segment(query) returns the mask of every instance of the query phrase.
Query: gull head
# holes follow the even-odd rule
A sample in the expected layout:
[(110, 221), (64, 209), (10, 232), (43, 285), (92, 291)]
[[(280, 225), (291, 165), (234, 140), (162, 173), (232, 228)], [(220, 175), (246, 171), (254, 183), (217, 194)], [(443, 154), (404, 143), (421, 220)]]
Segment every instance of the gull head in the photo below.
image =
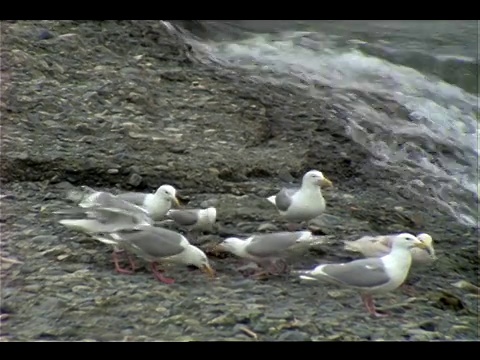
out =
[(245, 241), (239, 238), (234, 237), (230, 237), (225, 239), (219, 244), (215, 247), (215, 251), (224, 252), (229, 252), (235, 254), (239, 252), (241, 248), (245, 245)]
[(324, 187), (329, 187), (333, 186), (332, 182), (327, 178), (323, 175), (323, 173), (317, 170), (309, 170), (303, 177), (302, 183), (304, 184), (317, 186)]
[(167, 200), (171, 202), (174, 202), (177, 206), (181, 206), (176, 196), (176, 190), (173, 186), (169, 185), (162, 185), (157, 189), (156, 194)]
[(210, 264), (207, 255), (200, 249), (192, 245), (188, 246), (188, 253), (185, 262), (198, 268), (212, 278), (215, 277), (215, 271)]
[(407, 249), (409, 250), (413, 248), (427, 249), (428, 247), (425, 243), (420, 240), (415, 236), (409, 233), (402, 233), (395, 236), (392, 241), (392, 249), (397, 248)]
[(417, 235), (417, 238), (427, 246), (426, 250), (427, 250), (430, 256), (434, 259), (436, 259), (435, 251), (433, 247), (433, 239), (429, 234), (425, 233), (422, 233)]

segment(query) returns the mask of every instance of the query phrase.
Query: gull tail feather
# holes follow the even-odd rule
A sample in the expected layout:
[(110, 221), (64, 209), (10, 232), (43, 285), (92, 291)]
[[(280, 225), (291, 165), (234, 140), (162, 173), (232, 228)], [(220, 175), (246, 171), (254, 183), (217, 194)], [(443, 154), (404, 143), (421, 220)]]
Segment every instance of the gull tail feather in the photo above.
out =
[(302, 234), (300, 238), (298, 238), (296, 242), (299, 243), (307, 244), (311, 245), (322, 244), (324, 241), (318, 237), (314, 236), (313, 235), (311, 231), (302, 231), (303, 234)]
[(68, 228), (80, 231), (87, 232), (93, 232), (97, 228), (99, 224), (97, 220), (87, 219), (63, 219), (58, 222)]
[(291, 273), (299, 275), (306, 275), (306, 276), (310, 275), (311, 271), (312, 270), (292, 270)]
[(310, 276), (304, 275), (300, 275), (300, 277), (299, 275), (300, 279), (310, 281), (317, 281), (319, 280), (315, 278)]
[(54, 214), (59, 215), (80, 215), (85, 214), (85, 209), (81, 208), (74, 208), (70, 209), (63, 209), (51, 212)]
[(301, 279), (306, 280), (313, 281), (313, 280), (317, 281), (321, 279), (319, 278), (323, 278), (327, 275), (323, 272), (323, 269), (325, 265), (318, 265), (312, 270), (300, 271), (294, 272), (298, 274)]
[(171, 219), (168, 219), (164, 220), (158, 221), (154, 224), (160, 226), (166, 225), (170, 225), (175, 223), (175, 221)]
[(116, 248), (118, 245), (118, 241), (115, 240), (110, 237), (111, 236), (105, 235), (96, 235), (91, 237), (94, 239), (105, 244), (110, 245), (114, 245)]

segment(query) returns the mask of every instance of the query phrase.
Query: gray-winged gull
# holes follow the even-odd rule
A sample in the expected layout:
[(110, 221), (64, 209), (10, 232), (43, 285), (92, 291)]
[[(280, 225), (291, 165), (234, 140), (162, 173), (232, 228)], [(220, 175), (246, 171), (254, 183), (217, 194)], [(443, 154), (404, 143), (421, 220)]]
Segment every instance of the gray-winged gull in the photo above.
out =
[(310, 246), (318, 242), (310, 231), (299, 231), (295, 232), (280, 232), (265, 234), (258, 234), (251, 236), (246, 239), (242, 239), (234, 237), (224, 239), (221, 243), (216, 246), (216, 250), (229, 252), (239, 257), (252, 260), (257, 263), (274, 271), (281, 271), (277, 264), (285, 256), (306, 250)]
[(216, 216), (217, 212), (215, 207), (209, 207), (205, 209), (171, 209), (167, 212), (166, 217), (172, 220), (177, 224), (182, 227), (186, 228), (189, 232), (194, 231), (213, 231), (213, 226), (216, 220)]
[(103, 241), (107, 242), (110, 241), (129, 250), (150, 263), (151, 270), (156, 278), (160, 281), (169, 284), (174, 283), (174, 279), (164, 277), (157, 267), (158, 263), (172, 263), (190, 265), (195, 266), (212, 277), (216, 274), (211, 266), (206, 255), (202, 250), (195, 246), (190, 244), (188, 240), (182, 235), (176, 232), (162, 228), (150, 226), (138, 226), (134, 229), (126, 230), (105, 234)]
[(392, 249), (390, 253), (380, 258), (370, 258), (355, 260), (348, 263), (328, 264), (320, 265), (309, 271), (300, 271), (300, 278), (306, 280), (325, 280), (332, 283), (349, 287), (358, 290), (369, 313), (374, 316), (386, 316), (386, 314), (381, 314), (376, 311), (373, 296), (375, 294), (393, 291), (403, 284), (408, 274), (412, 261), (412, 257), (410, 249), (416, 247), (424, 249), (428, 246), (411, 234), (407, 233), (403, 233), (397, 235), (392, 241)]
[[(124, 210), (129, 213), (136, 214), (140, 216), (147, 216), (151, 218), (150, 214), (146, 209), (109, 192), (103, 191), (98, 191), (86, 186), (81, 186), (82, 191), (81, 198), (76, 201), (78, 206), (81, 208), (102, 208), (119, 209)], [(75, 191), (69, 193), (69, 199), (75, 200)]]
[(179, 206), (179, 202), (176, 196), (176, 189), (170, 185), (162, 185), (152, 194), (147, 193), (131, 192), (122, 193), (117, 195), (120, 198), (142, 207), (148, 211), (152, 220), (159, 220), (163, 218), (172, 206), (172, 202)]
[[(360, 253), (366, 257), (380, 257), (390, 253), (392, 241), (396, 235), (389, 234), (391, 235), (367, 236), (363, 236), (357, 240), (349, 241), (344, 241), (344, 249), (350, 251)], [(425, 233), (417, 234), (417, 238), (421, 241), (425, 243), (427, 249), (413, 248), (410, 250), (412, 255), (412, 267), (431, 264), (437, 259), (433, 245), (433, 239), (429, 234)]]
[[(58, 222), (71, 229), (83, 232), (99, 240), (94, 236), (95, 234), (112, 232), (132, 228), (138, 225), (152, 225), (153, 221), (145, 210), (133, 204), (118, 198), (114, 195), (108, 192), (96, 191), (87, 187), (82, 188), (89, 193), (83, 195), (78, 204), (78, 208), (56, 211), (55, 214), (80, 216), (82, 218), (68, 219), (63, 219)], [(114, 245), (112, 256), (115, 266), (116, 272), (130, 274), (135, 270), (135, 264), (132, 257), (128, 253), (126, 254), (131, 266), (131, 270), (120, 267), (118, 255), (125, 251), (109, 241), (106, 243), (110, 245)]]
[(289, 227), (289, 231), (294, 229), (294, 222), (308, 221), (320, 215), (325, 211), (326, 203), (321, 190), (322, 186), (328, 187), (333, 185), (331, 181), (325, 177), (322, 172), (315, 170), (310, 170), (303, 176), (302, 183), (300, 188), (282, 188), (277, 194), (267, 198), (268, 201), (275, 205), (280, 215), (290, 222)]
[[(395, 235), (366, 236), (354, 241), (344, 241), (344, 248), (350, 251), (360, 253), (366, 257), (380, 257), (389, 253), (391, 249), (391, 242)], [(412, 269), (419, 268), (430, 265), (437, 260), (437, 259), (433, 245), (433, 239), (428, 233), (422, 233), (417, 235), (418, 239), (427, 245), (427, 249), (413, 248), (410, 250), (412, 254)], [(415, 291), (409, 284), (405, 283), (401, 286), (405, 293), (411, 296), (414, 296)]]

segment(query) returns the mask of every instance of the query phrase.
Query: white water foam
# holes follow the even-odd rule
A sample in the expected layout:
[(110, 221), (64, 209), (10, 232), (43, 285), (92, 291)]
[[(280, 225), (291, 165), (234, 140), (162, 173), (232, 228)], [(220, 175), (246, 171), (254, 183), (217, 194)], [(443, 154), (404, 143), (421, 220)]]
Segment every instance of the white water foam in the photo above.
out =
[[(409, 185), (409, 190), (420, 196), (429, 196), (445, 208), (462, 223), (471, 226), (478, 226), (478, 210), (477, 206), (479, 181), (477, 171), (480, 164), (478, 160), (478, 97), (434, 77), (427, 76), (411, 68), (393, 64), (385, 60), (364, 54), (353, 47), (341, 49), (335, 46), (335, 38), (316, 33), (302, 32), (286, 32), (276, 36), (258, 35), (243, 41), (218, 43), (194, 42), (194, 46), (210, 60), (229, 67), (237, 67), (264, 72), (265, 76), (256, 79), (267, 81), (285, 81), (305, 88), (305, 84), (323, 84), (335, 89), (330, 100), (350, 113), (346, 130), (353, 140), (365, 146), (374, 156), (378, 164), (403, 171), (414, 171), (418, 178)], [(395, 101), (409, 111), (408, 119), (395, 117), (376, 110), (361, 94), (373, 94)], [(320, 96), (325, 99), (326, 94), (310, 86), (306, 87), (312, 96)], [(353, 38), (351, 44), (359, 43)], [(437, 151), (441, 148), (449, 151)]]

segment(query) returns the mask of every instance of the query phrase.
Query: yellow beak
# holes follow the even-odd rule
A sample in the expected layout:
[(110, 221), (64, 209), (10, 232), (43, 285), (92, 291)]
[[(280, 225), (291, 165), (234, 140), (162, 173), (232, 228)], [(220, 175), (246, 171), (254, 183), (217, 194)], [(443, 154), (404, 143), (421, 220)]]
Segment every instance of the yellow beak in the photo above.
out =
[(201, 266), (201, 271), (202, 271), (208, 275), (209, 277), (214, 278), (215, 276), (215, 270), (208, 264)]
[(327, 178), (323, 178), (323, 180), (322, 180), (320, 185), (324, 187), (332, 187), (333, 185), (333, 183)]
[(181, 205), (178, 199), (176, 199), (178, 198), (174, 196), (173, 199), (174, 204), (178, 207), (181, 207)]
[(424, 250), (428, 250), (430, 253), (430, 248), (429, 246), (422, 242), (416, 242), (415, 241), (414, 246)]
[(437, 259), (434, 248), (430, 245), (426, 245), (426, 249), (431, 257), (431, 258), (435, 260)]

